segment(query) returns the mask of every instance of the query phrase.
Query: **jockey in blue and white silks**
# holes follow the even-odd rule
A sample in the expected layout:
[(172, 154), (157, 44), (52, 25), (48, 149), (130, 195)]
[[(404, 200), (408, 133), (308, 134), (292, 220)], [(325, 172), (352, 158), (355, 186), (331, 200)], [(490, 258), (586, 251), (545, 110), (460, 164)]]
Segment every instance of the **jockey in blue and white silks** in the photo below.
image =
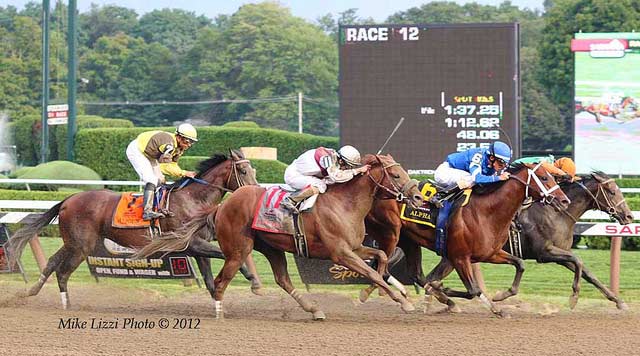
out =
[(496, 141), (487, 148), (473, 148), (466, 151), (449, 154), (445, 162), (444, 162), (436, 169), (434, 177), (437, 183), (453, 188), (455, 184), (460, 189), (465, 189), (477, 184), (491, 183), (508, 179), (510, 174), (504, 171), (511, 159), (511, 150), (508, 145), (500, 141)]

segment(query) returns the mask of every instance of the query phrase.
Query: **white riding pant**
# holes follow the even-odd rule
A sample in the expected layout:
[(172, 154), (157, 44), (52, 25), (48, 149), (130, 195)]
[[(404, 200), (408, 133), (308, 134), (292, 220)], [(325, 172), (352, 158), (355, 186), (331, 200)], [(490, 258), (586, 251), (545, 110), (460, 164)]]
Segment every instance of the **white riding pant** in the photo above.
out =
[(320, 193), (324, 193), (327, 189), (327, 185), (323, 179), (312, 176), (308, 176), (302, 174), (296, 170), (294, 165), (290, 165), (285, 171), (284, 178), (286, 184), (297, 190), (301, 190), (308, 186), (312, 186), (317, 188)]
[(455, 184), (462, 189), (470, 188), (475, 185), (475, 181), (469, 172), (463, 170), (452, 168), (446, 161), (439, 165), (435, 171), (434, 176), (436, 182), (443, 185), (448, 186)]
[(137, 140), (133, 140), (128, 146), (126, 150), (126, 154), (134, 169), (144, 183), (151, 183), (157, 186), (160, 182), (165, 182), (164, 176), (161, 172), (157, 160), (153, 162), (148, 158), (139, 150)]

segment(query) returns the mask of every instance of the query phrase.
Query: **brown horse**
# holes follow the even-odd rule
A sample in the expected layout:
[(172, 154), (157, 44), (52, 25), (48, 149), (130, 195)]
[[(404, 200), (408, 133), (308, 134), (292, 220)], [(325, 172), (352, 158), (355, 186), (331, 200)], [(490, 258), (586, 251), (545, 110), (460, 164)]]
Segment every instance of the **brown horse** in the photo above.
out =
[[(486, 262), (500, 264), (512, 264), (516, 269), (516, 274), (509, 292), (513, 296), (517, 291), (524, 268), (524, 261), (507, 253), (501, 249), (507, 239), (510, 223), (525, 198), (529, 195), (536, 199), (566, 207), (570, 202), (550, 174), (540, 165), (515, 164), (507, 169), (511, 174), (511, 179), (484, 186), (475, 186), (468, 205), (453, 209), (447, 225), (447, 253), (427, 278), (426, 290), (428, 295), (434, 294), (439, 301), (448, 305), (450, 311), (458, 311), (457, 305), (447, 297), (460, 297), (468, 299), (479, 297), (497, 316), (502, 314), (483, 293), (474, 277), (471, 264), (478, 262)], [(391, 253), (395, 248), (401, 233), (416, 244), (435, 251), (435, 229), (400, 219), (399, 203), (387, 201), (377, 201), (366, 219), (367, 232), (380, 246), (386, 253)], [(447, 276), (455, 268), (467, 291), (456, 291), (442, 288), (441, 280)], [(370, 287), (361, 293), (361, 301), (365, 300), (374, 288)], [(409, 268), (410, 273), (421, 267), (413, 265)], [(407, 261), (416, 261), (417, 257), (409, 255)]]
[[(310, 257), (331, 260), (367, 277), (381, 288), (406, 311), (414, 310), (413, 305), (404, 297), (391, 290), (379, 273), (386, 270), (387, 256), (381, 251), (362, 245), (365, 232), (364, 219), (376, 199), (395, 199), (405, 200), (408, 195), (410, 204), (418, 206), (423, 202), (416, 184), (390, 155), (366, 155), (362, 161), (371, 168), (366, 174), (357, 176), (347, 183), (331, 185), (326, 193), (319, 196), (316, 204), (309, 213), (303, 213), (303, 219)], [(252, 220), (265, 188), (248, 186), (237, 190), (229, 199), (194, 221), (190, 228), (174, 233), (174, 238), (189, 242), (192, 232), (198, 231), (204, 223), (210, 227), (209, 231), (213, 232), (211, 221), (215, 220), (215, 234), (225, 257), (224, 265), (215, 280), (215, 298), (216, 317), (223, 318), (222, 300), (224, 292), (242, 262), (253, 248), (265, 255), (270, 262), (277, 284), (296, 300), (305, 311), (312, 313), (314, 320), (325, 319), (324, 313), (293, 287), (288, 273), (285, 252), (296, 252), (296, 247), (292, 235), (263, 232), (252, 228)], [(378, 272), (369, 267), (362, 259), (378, 258)]]
[[(112, 216), (122, 194), (106, 190), (98, 190), (78, 193), (67, 198), (42, 215), (36, 222), (17, 231), (6, 246), (10, 257), (14, 261), (19, 259), (25, 246), (38, 232), (52, 221), (55, 217), (59, 215), (59, 230), (64, 244), (49, 260), (38, 281), (28, 292), (28, 296), (36, 295), (52, 272), (56, 272), (63, 308), (68, 308), (67, 282), (71, 274), (94, 249), (96, 244), (107, 238), (125, 247), (138, 248), (148, 244), (151, 240), (148, 229), (125, 229), (112, 227)], [(159, 220), (162, 232), (172, 231), (189, 222), (196, 213), (220, 202), (225, 192), (234, 190), (245, 185), (256, 185), (255, 171), (239, 150), (230, 150), (230, 156), (217, 154), (199, 164), (197, 177), (201, 183), (192, 183), (170, 193), (170, 209), (174, 216)], [(224, 258), (220, 250), (202, 238), (193, 239), (185, 252), (195, 257), (207, 288), (212, 296), (214, 292), (213, 278), (209, 258)], [(245, 270), (245, 276), (253, 282), (252, 287), (256, 293), (260, 286), (257, 277)]]

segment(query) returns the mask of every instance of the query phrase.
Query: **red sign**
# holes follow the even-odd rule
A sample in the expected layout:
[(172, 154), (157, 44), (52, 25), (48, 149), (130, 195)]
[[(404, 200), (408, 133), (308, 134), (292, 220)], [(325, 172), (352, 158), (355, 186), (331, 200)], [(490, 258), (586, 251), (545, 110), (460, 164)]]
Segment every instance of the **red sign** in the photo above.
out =
[(605, 51), (623, 51), (628, 49), (628, 41), (625, 39), (571, 39), (571, 50), (574, 52), (582, 52)]

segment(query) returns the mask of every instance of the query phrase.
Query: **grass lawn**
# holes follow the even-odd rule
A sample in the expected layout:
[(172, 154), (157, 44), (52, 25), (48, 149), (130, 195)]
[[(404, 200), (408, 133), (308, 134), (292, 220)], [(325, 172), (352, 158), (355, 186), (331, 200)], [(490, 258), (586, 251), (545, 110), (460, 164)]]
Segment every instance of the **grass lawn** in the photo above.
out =
[[(519, 297), (523, 299), (538, 299), (563, 302), (571, 294), (572, 272), (557, 264), (538, 264), (534, 261), (526, 261), (526, 270), (521, 285)], [(184, 293), (205, 293), (194, 287), (184, 287), (182, 282), (177, 280), (128, 279), (101, 278), (99, 284), (123, 288), (146, 288), (167, 296), (175, 296)], [(640, 302), (640, 274), (635, 271), (640, 252), (622, 251), (620, 285), (620, 293), (624, 300), (631, 303)], [(496, 291), (508, 288), (513, 280), (514, 268), (507, 265), (498, 265), (482, 264), (482, 269), (487, 289), (491, 295)], [(574, 250), (585, 264), (606, 286), (609, 282), (609, 251), (599, 250)], [(269, 288), (279, 288), (274, 282), (268, 262), (261, 254), (254, 252), (258, 270), (265, 285)], [(74, 284), (92, 284), (97, 282), (89, 273), (88, 266), (84, 262), (70, 278), (70, 289), (72, 293)], [(29, 285), (37, 280), (39, 273), (37, 266), (29, 248), (27, 248), (22, 259), (29, 281)], [(341, 286), (313, 285), (311, 290), (328, 291), (350, 294), (355, 297), (362, 286), (355, 285)], [(57, 238), (40, 238), (47, 257), (51, 256), (63, 241)], [(586, 282), (582, 280), (581, 299), (595, 298), (605, 300), (598, 291)], [(300, 289), (303, 285), (299, 277), (292, 255), (288, 254), (289, 270), (294, 284)], [(425, 273), (438, 262), (437, 256), (429, 251), (423, 250)], [(4, 283), (23, 284), (20, 274), (0, 274), (0, 286)], [(239, 274), (231, 283), (231, 288), (242, 288), (249, 289), (249, 283)], [(445, 282), (447, 286), (459, 289), (463, 286), (454, 271)], [(222, 266), (222, 260), (212, 260), (212, 267), (215, 275)], [(56, 280), (53, 276), (49, 280)]]

